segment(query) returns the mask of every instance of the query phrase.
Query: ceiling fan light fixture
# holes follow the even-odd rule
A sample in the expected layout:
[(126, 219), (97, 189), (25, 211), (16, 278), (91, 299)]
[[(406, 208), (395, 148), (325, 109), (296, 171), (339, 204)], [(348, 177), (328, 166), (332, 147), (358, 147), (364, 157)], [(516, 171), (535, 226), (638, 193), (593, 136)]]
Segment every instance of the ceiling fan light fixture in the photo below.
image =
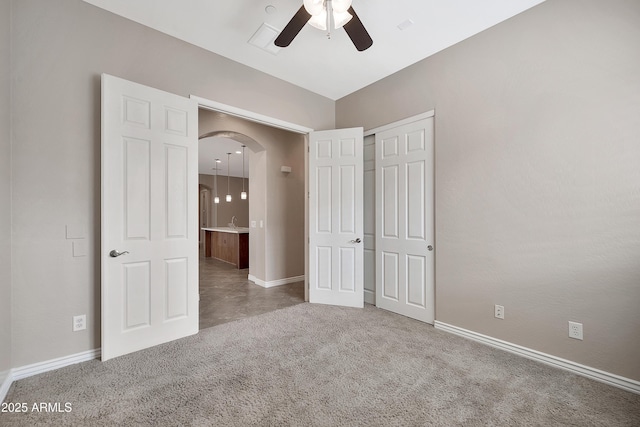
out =
[(319, 14), (314, 15), (309, 19), (308, 23), (312, 26), (320, 30), (325, 31), (327, 30), (327, 14), (326, 10), (323, 9)]
[(324, 9), (324, 1), (322, 0), (304, 0), (303, 3), (305, 8), (310, 15), (315, 16), (321, 13)]
[(331, 5), (334, 12), (334, 18), (336, 13), (343, 13), (348, 11), (352, 4), (352, 0), (332, 0)]
[(353, 17), (349, 12), (337, 12), (334, 10), (333, 16), (335, 29), (338, 29), (342, 27), (350, 21)]
[[(287, 24), (274, 41), (275, 46), (282, 47), (288, 47), (305, 25), (307, 23), (323, 31), (327, 31), (327, 38), (331, 39), (331, 26), (338, 28), (342, 27), (358, 51), (362, 52), (372, 46), (373, 41), (357, 14), (351, 6), (352, 0), (303, 0), (303, 4)], [(334, 25), (330, 24), (333, 19)]]

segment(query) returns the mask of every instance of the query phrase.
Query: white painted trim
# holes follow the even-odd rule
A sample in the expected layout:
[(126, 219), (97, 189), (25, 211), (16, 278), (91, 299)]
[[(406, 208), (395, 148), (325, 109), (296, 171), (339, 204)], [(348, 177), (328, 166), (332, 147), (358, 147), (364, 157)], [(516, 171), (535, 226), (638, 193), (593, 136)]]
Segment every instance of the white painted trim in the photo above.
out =
[(640, 394), (640, 382), (571, 361), (514, 344), (438, 321), (433, 322), (435, 328), (487, 345), (533, 360), (583, 376), (633, 393)]
[(307, 127), (271, 117), (225, 104), (199, 97), (191, 94), (189, 98), (197, 101), (200, 107), (207, 109), (224, 113), (251, 121), (269, 126), (278, 128), (301, 134), (306, 134), (313, 131), (313, 129)]
[(394, 122), (369, 130), (365, 130), (364, 135), (365, 137), (404, 125), (435, 116), (435, 110), (430, 110), (430, 111), (413, 116), (399, 121)]
[(267, 288), (275, 287), (298, 282), (305, 281), (305, 275), (297, 276), (271, 281), (266, 282), (251, 275), (248, 275), (248, 280), (262, 287)]
[(6, 377), (0, 386), (0, 403), (4, 402), (4, 401), (13, 381), (12, 372), (11, 370), (1, 373)]
[(0, 402), (4, 401), (11, 385), (15, 381), (30, 377), (39, 374), (58, 369), (71, 365), (100, 358), (101, 354), (101, 348), (91, 350), (62, 357), (32, 364), (12, 369), (8, 374), (5, 380), (0, 387)]
[(16, 368), (12, 370), (12, 381), (23, 379), (35, 375), (57, 369), (67, 366), (79, 363), (96, 359), (101, 356), (101, 348), (91, 350), (66, 356)]

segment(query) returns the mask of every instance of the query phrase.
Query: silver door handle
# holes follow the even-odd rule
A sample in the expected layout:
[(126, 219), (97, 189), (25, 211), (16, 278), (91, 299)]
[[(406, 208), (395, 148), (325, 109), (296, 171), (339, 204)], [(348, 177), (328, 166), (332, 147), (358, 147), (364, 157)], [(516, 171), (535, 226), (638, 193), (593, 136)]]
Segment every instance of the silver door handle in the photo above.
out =
[(110, 257), (118, 257), (122, 255), (127, 254), (130, 252), (126, 251), (119, 252), (115, 250), (113, 250), (109, 252)]
[(428, 245), (427, 249), (430, 251), (434, 251), (432, 250), (434, 249), (432, 245)]
[(354, 240), (349, 241), (349, 243), (361, 243), (361, 239), (359, 238), (357, 238)]

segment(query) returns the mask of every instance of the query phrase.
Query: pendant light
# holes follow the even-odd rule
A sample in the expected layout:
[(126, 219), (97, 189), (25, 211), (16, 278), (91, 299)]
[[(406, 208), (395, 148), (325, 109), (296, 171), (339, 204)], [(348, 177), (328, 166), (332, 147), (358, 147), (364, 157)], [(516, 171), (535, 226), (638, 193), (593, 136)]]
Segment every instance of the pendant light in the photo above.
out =
[(214, 189), (215, 193), (214, 202), (215, 204), (219, 204), (220, 200), (219, 195), (218, 197), (217, 182), (217, 177), (218, 163), (220, 163), (220, 161), (219, 159), (215, 159), (215, 166), (214, 171), (215, 169), (214, 182)]
[(228, 157), (228, 176), (227, 181), (228, 185), (228, 189), (226, 197), (226, 202), (230, 202), (232, 201), (232, 197), (230, 193), (230, 157), (231, 153), (227, 153)]
[(243, 171), (242, 180), (243, 188), (241, 194), (241, 199), (243, 200), (247, 199), (247, 194), (245, 190), (245, 149), (246, 145), (242, 145), (242, 153)]

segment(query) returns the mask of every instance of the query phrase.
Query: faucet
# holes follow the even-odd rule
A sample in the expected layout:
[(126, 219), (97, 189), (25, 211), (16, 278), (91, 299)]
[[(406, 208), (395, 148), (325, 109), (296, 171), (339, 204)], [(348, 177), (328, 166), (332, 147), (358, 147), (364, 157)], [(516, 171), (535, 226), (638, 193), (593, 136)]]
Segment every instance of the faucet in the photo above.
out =
[(237, 219), (235, 215), (233, 217), (232, 215), (231, 224), (231, 228), (237, 228), (237, 227), (236, 223)]

